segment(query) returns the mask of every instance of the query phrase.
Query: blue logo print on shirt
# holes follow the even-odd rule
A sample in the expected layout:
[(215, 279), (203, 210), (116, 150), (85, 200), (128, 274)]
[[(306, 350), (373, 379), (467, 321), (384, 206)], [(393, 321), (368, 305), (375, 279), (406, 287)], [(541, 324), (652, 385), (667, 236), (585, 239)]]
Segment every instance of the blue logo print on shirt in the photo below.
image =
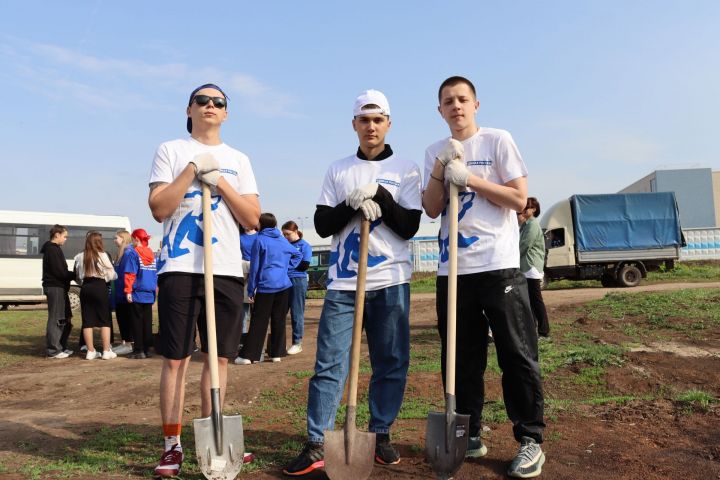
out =
[[(331, 266), (336, 266), (336, 278), (351, 278), (357, 276), (357, 271), (349, 269), (350, 258), (357, 264), (359, 260), (359, 251), (360, 235), (354, 228), (342, 243), (344, 253), (342, 261), (339, 261), (340, 257), (340, 245), (338, 245), (338, 249), (331, 252), (329, 261)], [(381, 255), (375, 256), (368, 254), (368, 268), (373, 267), (387, 260), (387, 256)], [(372, 232), (375, 228), (381, 224), (382, 219), (378, 219), (370, 224), (370, 232)], [(331, 283), (333, 279), (328, 279), (327, 286)]]
[[(190, 249), (181, 247), (182, 242), (186, 239), (192, 243), (199, 246), (203, 246), (203, 231), (200, 227), (200, 223), (203, 221), (202, 214), (195, 216), (192, 211), (180, 220), (171, 242), (170, 239), (174, 229), (174, 223), (171, 223), (168, 234), (163, 236), (161, 248), (163, 253), (157, 265), (158, 270), (162, 270), (168, 258), (176, 258), (190, 253)], [(218, 195), (212, 197), (211, 210), (216, 210), (222, 197)], [(184, 198), (191, 198), (203, 194), (199, 191), (194, 191), (185, 194)], [(217, 238), (213, 236), (212, 243), (217, 243)]]
[[(459, 201), (461, 204), (458, 215), (458, 221), (462, 220), (465, 215), (472, 207), (472, 203), (476, 195), (476, 192), (459, 192)], [(447, 237), (442, 237), (438, 236), (438, 240), (440, 253), (440, 262), (443, 263), (448, 261), (449, 257), (449, 233)], [(476, 236), (469, 237), (465, 237), (458, 231), (458, 248), (466, 248), (477, 241), (480, 238)], [(442, 214), (443, 216), (447, 215), (447, 205)]]

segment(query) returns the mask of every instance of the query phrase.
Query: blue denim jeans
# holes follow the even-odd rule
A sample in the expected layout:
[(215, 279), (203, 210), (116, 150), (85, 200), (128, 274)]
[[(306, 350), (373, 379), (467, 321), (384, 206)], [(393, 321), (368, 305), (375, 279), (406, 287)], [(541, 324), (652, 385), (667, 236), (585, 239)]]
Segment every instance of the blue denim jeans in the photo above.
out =
[(305, 299), (308, 286), (308, 279), (305, 275), (304, 277), (291, 277), (292, 288), (290, 294), (290, 307), (292, 330), (292, 345), (301, 344), (304, 332), (304, 321)]
[[(368, 393), (370, 418), (368, 431), (378, 433), (387, 433), (399, 412), (403, 399), (409, 362), (409, 308), (410, 302), (409, 283), (366, 292), (363, 323), (366, 334), (372, 370)], [(307, 426), (309, 441), (323, 443), (325, 430), (334, 430), (336, 414), (342, 396), (349, 368), (349, 356), (352, 337), (355, 291), (328, 290), (325, 299), (318, 328), (315, 373), (309, 383)]]

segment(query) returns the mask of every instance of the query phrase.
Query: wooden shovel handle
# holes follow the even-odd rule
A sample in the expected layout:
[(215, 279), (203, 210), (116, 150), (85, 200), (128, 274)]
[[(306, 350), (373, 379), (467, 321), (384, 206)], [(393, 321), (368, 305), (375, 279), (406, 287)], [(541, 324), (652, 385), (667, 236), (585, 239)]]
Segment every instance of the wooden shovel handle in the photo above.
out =
[(348, 393), (348, 397), (347, 401), (348, 409), (354, 411), (357, 404), (357, 390), (363, 317), (367, 271), (369, 232), (370, 224), (369, 220), (362, 218), (361, 223), (357, 279), (355, 301), (355, 307), (351, 349), (349, 379)]
[(219, 389), (220, 385), (219, 376), (215, 314), (213, 270), (212, 241), (212, 226), (211, 191), (209, 186), (201, 181), (202, 187), (203, 242), (204, 262), (204, 278), (206, 322), (207, 326), (208, 358), (212, 389)]
[(449, 255), (448, 264), (448, 287), (447, 310), (446, 341), (446, 394), (455, 395), (456, 347), (457, 275), (458, 231), (458, 188), (456, 184), (450, 183), (448, 218), (449, 216), (448, 241), (448, 251)]

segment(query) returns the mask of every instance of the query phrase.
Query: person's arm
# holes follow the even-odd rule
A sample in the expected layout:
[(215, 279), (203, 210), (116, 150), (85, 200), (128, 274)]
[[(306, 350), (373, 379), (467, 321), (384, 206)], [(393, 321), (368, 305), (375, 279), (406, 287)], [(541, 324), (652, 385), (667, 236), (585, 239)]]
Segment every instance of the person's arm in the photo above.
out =
[(53, 249), (44, 254), (48, 256), (48, 260), (47, 264), (49, 273), (52, 277), (65, 282), (69, 282), (74, 278), (74, 274), (68, 270), (66, 261), (60, 248), (51, 248)]
[(291, 257), (289, 261), (288, 270), (293, 270), (291, 269), (297, 270), (302, 260), (302, 253), (290, 244), (290, 249)]
[(240, 194), (221, 176), (216, 187), (218, 192), (226, 203), (235, 219), (241, 225), (250, 225), (254, 226), (258, 224), (260, 213), (260, 203), (256, 194)]
[(183, 170), (179, 176), (169, 183), (154, 183), (151, 187), (148, 200), (149, 206), (153, 217), (157, 222), (162, 222), (173, 214), (180, 204), (185, 194), (195, 178), (196, 170), (194, 163), (189, 163)]
[(381, 185), (378, 185), (377, 192), (373, 200), (379, 204), (381, 209), (383, 222), (393, 231), (403, 239), (408, 240), (414, 236), (418, 229), (422, 212), (418, 210), (404, 208), (396, 202), (391, 193)]
[(357, 211), (348, 206), (344, 201), (334, 207), (323, 205), (316, 205), (316, 210), (314, 216), (314, 225), (317, 233), (323, 238), (328, 237), (340, 231), (350, 222), (357, 212)]
[[(430, 170), (426, 180), (426, 187), (422, 195), (422, 204), (426, 214), (431, 218), (437, 218), (442, 212), (447, 202), (447, 192), (444, 179), (444, 166), (439, 160), (435, 159)], [(426, 151), (426, 163), (429, 154)]]
[(502, 185), (491, 182), (471, 174), (468, 178), (467, 183), (468, 187), (494, 204), (519, 212), (525, 208), (527, 201), (527, 177), (521, 177), (514, 179)]

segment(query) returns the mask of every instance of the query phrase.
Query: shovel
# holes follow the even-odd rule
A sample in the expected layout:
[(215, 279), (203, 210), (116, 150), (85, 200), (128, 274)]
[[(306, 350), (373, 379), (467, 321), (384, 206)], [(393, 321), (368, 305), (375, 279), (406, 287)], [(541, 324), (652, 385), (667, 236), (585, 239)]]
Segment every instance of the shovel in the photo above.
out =
[(449, 246), (447, 321), (446, 344), (446, 373), (445, 412), (430, 412), (428, 415), (426, 433), (426, 454), (428, 460), (439, 479), (445, 480), (450, 478), (460, 468), (465, 457), (468, 443), (469, 415), (455, 414), (456, 403), (455, 390), (456, 344), (457, 265), (458, 233), (458, 187), (451, 183), (449, 198)]
[(212, 230), (211, 195), (209, 186), (203, 183), (202, 188), (203, 237), (204, 257), (204, 275), (206, 322), (207, 326), (208, 356), (211, 380), (211, 417), (195, 419), (194, 424), (196, 453), (202, 473), (210, 480), (233, 480), (239, 473), (243, 465), (244, 447), (242, 416), (225, 416), (221, 414), (220, 399), (220, 389), (215, 318), (212, 248)]
[(355, 303), (352, 343), (350, 357), (350, 364), (345, 425), (343, 431), (324, 431), (324, 450), (325, 472), (330, 479), (337, 480), (365, 480), (370, 474), (373, 467), (376, 434), (368, 432), (360, 432), (356, 428), (357, 389), (365, 293), (368, 253), (369, 221), (363, 218), (361, 222), (360, 245)]

